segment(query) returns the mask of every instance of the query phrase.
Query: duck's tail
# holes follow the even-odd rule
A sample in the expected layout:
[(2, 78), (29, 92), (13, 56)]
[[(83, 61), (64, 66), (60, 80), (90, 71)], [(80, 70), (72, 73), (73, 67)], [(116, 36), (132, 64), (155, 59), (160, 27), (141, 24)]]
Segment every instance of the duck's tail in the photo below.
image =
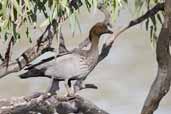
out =
[(41, 70), (33, 68), (34, 69), (28, 70), (28, 71), (24, 73), (19, 75), (20, 78), (23, 79), (34, 77), (49, 77), (50, 79), (50, 76), (45, 75), (44, 70)]

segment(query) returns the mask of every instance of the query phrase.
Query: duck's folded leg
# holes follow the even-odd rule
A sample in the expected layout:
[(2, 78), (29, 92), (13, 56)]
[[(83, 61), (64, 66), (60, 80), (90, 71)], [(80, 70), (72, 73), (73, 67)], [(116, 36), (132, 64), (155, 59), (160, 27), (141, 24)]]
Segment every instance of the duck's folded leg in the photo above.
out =
[(56, 91), (59, 90), (59, 80), (52, 78), (51, 83), (49, 87), (47, 92), (52, 94), (56, 94)]
[(64, 82), (67, 94), (66, 96), (71, 97), (75, 96), (74, 95), (72, 92), (71, 87), (71, 80), (70, 79), (66, 79)]
[(98, 87), (94, 84), (83, 84), (83, 81), (79, 80), (77, 80), (74, 85), (74, 93), (78, 92), (79, 91), (85, 89), (89, 89), (87, 88), (92, 89), (98, 89)]

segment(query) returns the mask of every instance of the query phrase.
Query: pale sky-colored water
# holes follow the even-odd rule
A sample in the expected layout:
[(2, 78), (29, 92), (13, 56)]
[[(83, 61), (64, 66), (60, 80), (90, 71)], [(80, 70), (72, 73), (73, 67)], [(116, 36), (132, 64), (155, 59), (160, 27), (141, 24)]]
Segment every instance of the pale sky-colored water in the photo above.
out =
[[(151, 85), (156, 75), (157, 68), (157, 64), (155, 58), (155, 50), (151, 46), (149, 35), (146, 31), (139, 26), (130, 29), (126, 32), (121, 35), (119, 39), (115, 42), (109, 54), (95, 69), (88, 77), (86, 80), (86, 83), (92, 83), (96, 84), (99, 88), (98, 90), (92, 90), (88, 89), (79, 92), (80, 95), (90, 100), (102, 108), (111, 113), (124, 114), (138, 114), (142, 107)], [(36, 91), (44, 91), (48, 88), (49, 80), (44, 78), (35, 78), (24, 80), (20, 80), (16, 75), (18, 74), (12, 74), (0, 80), (0, 96), (8, 97), (13, 96), (18, 96), (27, 95), (31, 94)], [(77, 32), (74, 38), (72, 38), (72, 34), (67, 22), (64, 23), (65, 25), (62, 30), (67, 41), (67, 45), (70, 47), (73, 47), (86, 37), (88, 35), (88, 31), (91, 26), (97, 22), (103, 20), (103, 15), (98, 11), (95, 13), (90, 14), (86, 12), (80, 15), (80, 20), (82, 31), (82, 33)], [(171, 113), (171, 92), (163, 99), (159, 108), (154, 114), (167, 114)], [(126, 11), (122, 11), (117, 23), (113, 24), (115, 29), (123, 26), (127, 24), (131, 18), (131, 15)], [(13, 50), (13, 58), (17, 57), (20, 53), (32, 45), (28, 43), (27, 44), (26, 40), (20, 40)], [(1, 51), (5, 50), (4, 43), (0, 41)], [(38, 32), (32, 35), (38, 37)], [(105, 38), (107, 39), (109, 36)]]

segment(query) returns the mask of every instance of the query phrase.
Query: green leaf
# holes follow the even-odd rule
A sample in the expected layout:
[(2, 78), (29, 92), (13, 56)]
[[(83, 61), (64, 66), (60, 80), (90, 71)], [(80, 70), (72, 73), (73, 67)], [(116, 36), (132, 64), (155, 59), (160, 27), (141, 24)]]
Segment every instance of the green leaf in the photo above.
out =
[(2, 10), (2, 3), (0, 1), (0, 10)]
[(12, 24), (12, 29), (13, 29), (12, 33), (13, 31), (13, 36), (15, 40), (18, 38), (17, 31), (16, 30), (16, 26), (13, 22)]
[(161, 24), (163, 23), (161, 17), (159, 13), (157, 14), (157, 18)]
[(3, 2), (2, 6), (2, 10), (0, 10), (0, 14), (3, 15), (4, 19), (6, 17), (7, 7), (8, 0), (3, 0), (2, 4)]
[(148, 31), (149, 23), (149, 19), (147, 19), (145, 23), (146, 27), (147, 32)]
[(155, 16), (153, 16), (150, 18), (152, 22), (154, 27), (154, 31), (156, 31), (156, 20)]
[(145, 3), (144, 0), (135, 0), (135, 10), (138, 14), (142, 8), (144, 3)]
[(152, 42), (153, 29), (154, 29), (152, 25), (150, 27), (150, 36)]
[(128, 4), (128, 0), (123, 0), (124, 2)]
[(48, 6), (51, 8), (53, 4), (53, 0), (48, 0)]
[(22, 11), (21, 8), (18, 3), (17, 0), (11, 0), (11, 4), (12, 2), (14, 6), (19, 14), (22, 15)]
[(89, 1), (90, 0), (85, 0), (85, 4), (89, 12), (90, 12), (91, 4)]
[(28, 9), (30, 11), (31, 10), (30, 1), (31, 0), (24, 0), (25, 4), (25, 5)]
[(6, 42), (8, 38), (8, 33), (6, 32), (5, 31), (4, 38)]
[(143, 2), (145, 1), (142, 0), (135, 0), (135, 5), (136, 9), (138, 9), (142, 7), (143, 6)]
[(113, 10), (112, 13), (112, 17), (113, 21), (115, 21), (117, 16), (118, 16), (120, 4), (119, 0), (113, 0), (112, 3)]
[(156, 0), (152, 0), (156, 3), (160, 2), (157, 0)]
[(32, 43), (32, 40), (30, 34), (28, 26), (26, 29), (26, 35), (29, 40), (30, 43)]

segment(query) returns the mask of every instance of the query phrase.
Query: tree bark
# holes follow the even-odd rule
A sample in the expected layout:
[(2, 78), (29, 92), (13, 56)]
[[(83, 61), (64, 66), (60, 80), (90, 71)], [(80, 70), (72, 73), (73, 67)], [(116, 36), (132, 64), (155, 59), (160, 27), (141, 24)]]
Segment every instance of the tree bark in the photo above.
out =
[(55, 95), (51, 96), (52, 95), (42, 94), (38, 95), (40, 96), (36, 96), (24, 97), (12, 98), (10, 99), (0, 98), (0, 114), (31, 114), (35, 113), (48, 114), (53, 114), (56, 112), (59, 114), (71, 114), (69, 113), (76, 114), (110, 114), (105, 111), (101, 109), (88, 100), (79, 96), (75, 96), (74, 98), (64, 97), (59, 97)]
[(158, 107), (161, 100), (168, 92), (170, 88), (171, 76), (171, 59), (169, 49), (169, 43), (171, 36), (171, 2), (170, 0), (166, 0), (165, 3), (165, 8), (164, 10), (165, 14), (164, 19), (164, 23), (160, 33), (159, 38), (157, 42), (156, 54), (157, 58), (158, 66), (158, 70), (156, 78), (153, 83), (152, 85), (149, 93), (144, 104), (141, 114), (153, 114), (153, 113)]

